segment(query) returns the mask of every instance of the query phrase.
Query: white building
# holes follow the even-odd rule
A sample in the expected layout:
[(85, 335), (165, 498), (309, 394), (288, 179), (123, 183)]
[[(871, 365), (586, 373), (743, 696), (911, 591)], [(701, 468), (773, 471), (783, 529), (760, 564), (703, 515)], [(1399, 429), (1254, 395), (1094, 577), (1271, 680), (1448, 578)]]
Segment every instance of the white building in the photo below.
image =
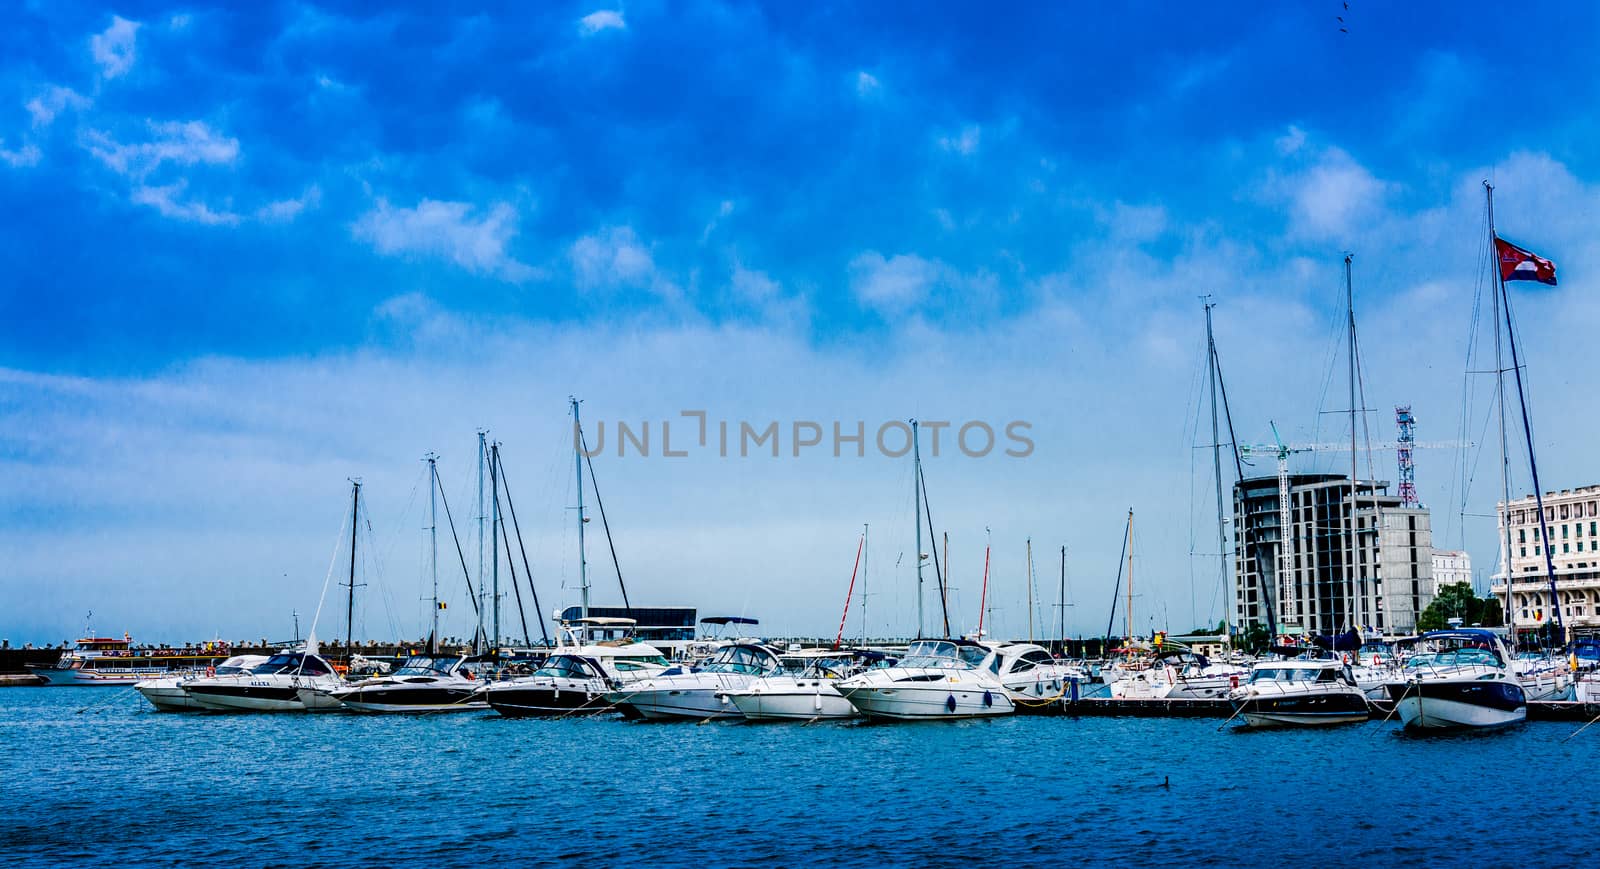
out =
[(1491, 593), (1505, 601), (1508, 527), (1510, 544), (1509, 560), (1512, 574), (1510, 616), (1517, 630), (1532, 630), (1550, 621), (1553, 614), (1547, 556), (1554, 568), (1555, 584), (1564, 626), (1592, 630), (1600, 627), (1600, 486), (1588, 486), (1544, 494), (1544, 527), (1548, 527), (1549, 541), (1545, 540), (1533, 495), (1510, 502), (1509, 513), (1504, 503), (1497, 505), (1500, 559)]
[(1432, 553), (1432, 567), (1435, 597), (1446, 586), (1464, 583), (1471, 585), (1473, 581), (1472, 567), (1470, 554), (1465, 551), (1454, 551), (1434, 549)]

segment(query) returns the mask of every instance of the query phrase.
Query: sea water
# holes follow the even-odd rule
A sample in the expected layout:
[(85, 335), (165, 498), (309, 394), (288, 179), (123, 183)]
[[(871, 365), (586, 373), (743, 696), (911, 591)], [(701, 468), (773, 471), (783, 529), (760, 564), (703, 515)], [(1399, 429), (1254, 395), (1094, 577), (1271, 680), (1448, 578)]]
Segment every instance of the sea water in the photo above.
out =
[(1564, 743), (1578, 724), (1532, 723), (1498, 733), (1424, 737), (1404, 735), (1392, 721), (1304, 731), (1242, 732), (1217, 720), (1039, 717), (914, 724), (637, 724), (614, 717), (513, 720), (478, 712), (416, 716), (159, 714), (129, 689), (44, 688), (0, 691), (0, 859), (5, 865), (390, 866), (1142, 866), (1571, 866), (1587, 863), (1600, 844), (1592, 787), (1600, 770), (1600, 725)]

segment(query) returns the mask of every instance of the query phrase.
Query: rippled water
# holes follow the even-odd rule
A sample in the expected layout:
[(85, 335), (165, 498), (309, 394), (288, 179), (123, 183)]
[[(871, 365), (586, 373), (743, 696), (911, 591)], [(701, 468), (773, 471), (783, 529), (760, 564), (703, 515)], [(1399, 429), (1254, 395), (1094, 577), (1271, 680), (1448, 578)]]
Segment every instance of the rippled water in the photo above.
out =
[(8, 865), (184, 863), (223, 866), (391, 865), (880, 866), (1124, 864), (1314, 866), (1351, 862), (1361, 865), (1569, 866), (1588, 861), (1600, 838), (1588, 785), (1600, 768), (1600, 725), (1562, 745), (1577, 725), (1538, 722), (1498, 734), (1416, 738), (1377, 722), (1316, 732), (1217, 732), (1219, 720), (1019, 718), (911, 725), (641, 724), (616, 719), (508, 720), (477, 712), (412, 718), (345, 715), (198, 715), (154, 713), (127, 689), (10, 689), (0, 692), (0, 794), (9, 817), (0, 823), (0, 857)]

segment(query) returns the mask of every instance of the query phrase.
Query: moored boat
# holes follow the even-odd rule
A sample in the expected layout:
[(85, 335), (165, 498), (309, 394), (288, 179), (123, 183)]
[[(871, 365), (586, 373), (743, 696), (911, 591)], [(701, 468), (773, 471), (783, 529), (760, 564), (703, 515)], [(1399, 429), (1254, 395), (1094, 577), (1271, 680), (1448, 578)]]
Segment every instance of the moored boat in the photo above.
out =
[(1339, 660), (1299, 658), (1286, 660), (1257, 662), (1252, 669), (1248, 683), (1230, 693), (1236, 710), (1249, 727), (1318, 726), (1366, 721), (1369, 716), (1369, 706), (1366, 696)]
[(187, 672), (180, 675), (165, 676), (138, 682), (134, 687), (159, 711), (197, 711), (204, 708), (199, 702), (189, 696), (183, 688), (183, 682), (206, 676), (226, 676), (244, 674), (268, 660), (268, 656), (258, 655), (240, 655), (226, 659), (222, 664), (211, 667), (202, 672)]
[(1408, 661), (1404, 681), (1391, 682), (1385, 687), (1405, 728), (1414, 730), (1475, 729), (1502, 727), (1525, 721), (1527, 710), (1525, 690), (1509, 664), (1509, 656), (1498, 635), (1483, 629), (1458, 629), (1424, 634), (1422, 638), (1432, 649), (1418, 652)]

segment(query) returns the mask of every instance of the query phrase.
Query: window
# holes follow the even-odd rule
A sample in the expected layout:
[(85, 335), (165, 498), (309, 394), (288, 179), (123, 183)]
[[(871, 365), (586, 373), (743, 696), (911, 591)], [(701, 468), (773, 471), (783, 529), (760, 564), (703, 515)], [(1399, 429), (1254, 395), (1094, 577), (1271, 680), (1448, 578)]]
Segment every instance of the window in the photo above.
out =
[(1563, 554), (1570, 553), (1570, 544), (1566, 543), (1562, 543), (1562, 548)]
[(1567, 539), (1569, 535), (1569, 530), (1570, 526), (1564, 523), (1561, 527), (1562, 534), (1562, 538)]
[(1519, 539), (1519, 543), (1526, 543), (1526, 529), (1519, 529), (1518, 533)]
[(1560, 506), (1560, 517), (1563, 521), (1569, 518), (1569, 506), (1565, 504)]

